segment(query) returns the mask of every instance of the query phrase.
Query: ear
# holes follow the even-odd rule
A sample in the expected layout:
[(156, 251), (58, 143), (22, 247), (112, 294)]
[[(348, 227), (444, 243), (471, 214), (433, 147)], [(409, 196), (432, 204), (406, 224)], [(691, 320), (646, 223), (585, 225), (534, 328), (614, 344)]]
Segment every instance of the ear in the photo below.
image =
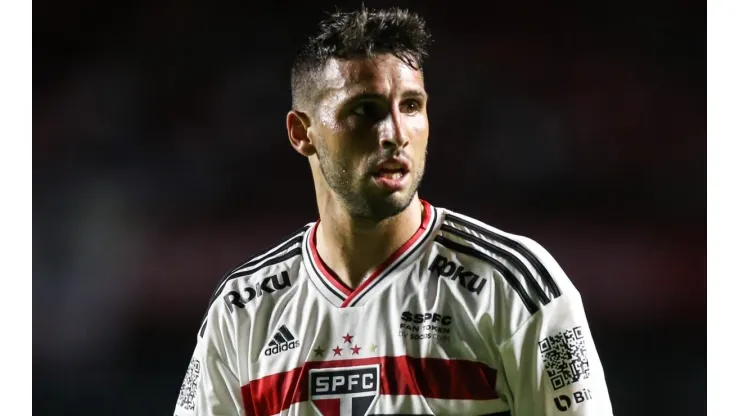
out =
[(311, 126), (311, 121), (307, 114), (296, 110), (291, 110), (287, 115), (286, 120), (286, 124), (289, 140), (293, 148), (300, 154), (307, 157), (316, 154), (316, 149), (312, 141), (309, 137), (308, 131)]

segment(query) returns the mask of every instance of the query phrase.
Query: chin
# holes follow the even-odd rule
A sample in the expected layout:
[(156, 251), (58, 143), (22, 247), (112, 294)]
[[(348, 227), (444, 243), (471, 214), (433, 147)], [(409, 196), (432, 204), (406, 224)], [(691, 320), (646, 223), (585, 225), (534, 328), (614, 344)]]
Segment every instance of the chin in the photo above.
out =
[(396, 216), (405, 210), (414, 199), (416, 192), (416, 187), (412, 186), (393, 192), (384, 191), (373, 186), (369, 186), (362, 189), (358, 189), (354, 192), (350, 192), (344, 193), (341, 197), (345, 206), (353, 217), (364, 218), (377, 222)]
[(395, 192), (395, 193), (382, 197), (373, 198), (368, 202), (369, 216), (379, 221), (396, 216), (405, 210), (410, 204), (413, 199), (413, 194)]

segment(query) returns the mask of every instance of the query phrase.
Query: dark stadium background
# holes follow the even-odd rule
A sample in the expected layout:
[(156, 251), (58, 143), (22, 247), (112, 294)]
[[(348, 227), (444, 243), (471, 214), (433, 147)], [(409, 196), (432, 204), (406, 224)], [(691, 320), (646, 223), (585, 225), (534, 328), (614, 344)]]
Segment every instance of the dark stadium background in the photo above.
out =
[[(288, 146), (283, 117), (289, 107), (289, 68), (294, 50), (333, 5), (357, 6), (359, 2), (308, 2), (304, 4), (155, 2), (121, 4), (76, 0), (35, 3), (33, 26), (33, 410), (39, 415), (171, 415), (207, 301), (224, 271), (317, 216), (307, 163)], [(424, 14), (436, 39), (427, 68), (431, 129), (428, 172), (420, 194), (431, 203), (467, 213), (505, 230), (535, 238), (554, 254), (581, 292), (605, 370), (616, 416), (695, 415), (706, 413), (706, 253), (705, 249), (706, 95), (706, 2), (683, 2), (511, 2), (460, 2), (394, 2)]]

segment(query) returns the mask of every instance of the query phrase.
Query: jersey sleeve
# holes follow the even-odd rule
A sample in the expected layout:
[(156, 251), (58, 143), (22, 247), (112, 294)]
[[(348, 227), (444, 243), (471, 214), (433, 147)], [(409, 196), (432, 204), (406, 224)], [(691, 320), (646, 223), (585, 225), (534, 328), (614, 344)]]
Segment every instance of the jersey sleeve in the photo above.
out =
[(203, 326), (197, 336), (197, 342), (178, 396), (174, 412), (174, 416), (200, 416), (245, 415), (242, 398), (239, 378), (236, 371), (236, 357), (234, 345), (234, 331), (233, 324), (227, 315), (224, 315), (217, 301), (210, 309)]
[(510, 338), (498, 345), (513, 416), (536, 415), (580, 416), (609, 416), (613, 415), (603, 369), (588, 324), (580, 295), (555, 260), (538, 244), (528, 239), (527, 245), (534, 252), (562, 290), (562, 294), (543, 306), (519, 326)]

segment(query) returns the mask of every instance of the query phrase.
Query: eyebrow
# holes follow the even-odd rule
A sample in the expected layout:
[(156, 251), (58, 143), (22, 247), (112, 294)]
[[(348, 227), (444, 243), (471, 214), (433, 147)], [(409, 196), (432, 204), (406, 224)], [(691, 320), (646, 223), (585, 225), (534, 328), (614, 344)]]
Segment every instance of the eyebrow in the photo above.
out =
[(407, 90), (402, 94), (402, 98), (407, 98), (411, 97), (416, 98), (420, 98), (424, 100), (428, 100), (429, 96), (428, 95), (425, 91), (416, 89), (409, 89), (411, 90)]
[[(354, 102), (369, 99), (380, 99), (385, 98), (385, 95), (373, 92), (362, 92), (348, 97), (344, 100), (342, 100), (342, 105), (346, 105)], [(428, 100), (428, 94), (422, 90), (418, 89), (409, 89), (404, 91), (401, 95), (401, 99), (410, 98), (418, 98), (424, 100)]]

